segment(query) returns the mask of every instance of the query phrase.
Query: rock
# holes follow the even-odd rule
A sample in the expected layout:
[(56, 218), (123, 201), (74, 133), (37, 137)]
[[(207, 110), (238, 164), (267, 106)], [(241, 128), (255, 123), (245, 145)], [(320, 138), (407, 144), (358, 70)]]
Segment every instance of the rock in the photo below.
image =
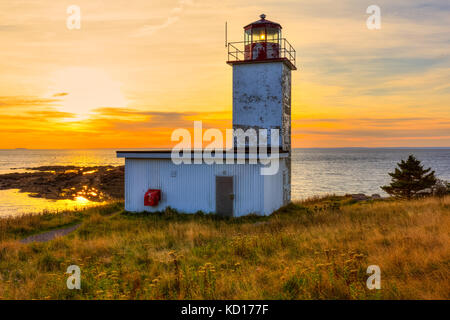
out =
[(369, 200), (370, 198), (364, 194), (362, 193), (358, 194), (351, 194), (351, 196), (353, 200), (362, 201)]
[(82, 196), (91, 201), (102, 201), (110, 199), (123, 199), (124, 191), (124, 166), (115, 167), (111, 166), (81, 167), (69, 166), (45, 166), (47, 167), (28, 168), (34, 172), (14, 173), (0, 175), (0, 189), (18, 189), (22, 192), (32, 193), (29, 196), (51, 199), (74, 199), (78, 196)]

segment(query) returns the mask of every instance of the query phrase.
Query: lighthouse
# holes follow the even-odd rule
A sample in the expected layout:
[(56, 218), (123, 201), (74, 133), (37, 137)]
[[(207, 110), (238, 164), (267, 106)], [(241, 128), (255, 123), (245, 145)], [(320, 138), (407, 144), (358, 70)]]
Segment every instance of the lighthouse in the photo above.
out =
[(296, 51), (282, 35), (282, 26), (278, 23), (267, 20), (265, 14), (261, 14), (259, 20), (244, 26), (244, 42), (232, 42), (228, 44), (228, 63), (233, 67), (233, 129), (247, 130), (251, 128), (256, 130), (267, 129), (269, 144), (271, 128), (279, 130), (279, 145), (283, 151), (288, 152), (289, 156), (284, 161), (288, 169), (284, 177), (284, 202), (290, 202), (291, 168), (291, 72), (296, 69)]
[[(215, 150), (214, 155), (208, 150), (191, 150), (184, 156), (184, 160), (196, 159), (200, 156), (202, 161), (174, 161), (174, 150), (125, 150), (117, 151), (117, 156), (125, 159), (125, 210), (135, 212), (161, 212), (170, 208), (182, 213), (191, 213), (202, 212), (231, 217), (243, 216), (249, 214), (268, 215), (290, 202), (291, 188), (291, 72), (296, 69), (296, 51), (283, 36), (281, 24), (267, 20), (263, 13), (258, 21), (249, 24), (244, 27), (244, 41), (227, 43), (228, 53), (227, 63), (232, 66), (233, 78), (233, 101), (232, 112), (234, 133), (241, 132), (245, 135), (251, 132), (266, 132), (266, 149), (271, 149), (271, 157), (276, 152), (276, 170), (268, 174), (261, 174), (267, 167), (267, 163), (255, 161), (255, 153), (251, 151), (248, 139), (243, 150), (238, 148)], [(256, 158), (261, 154), (261, 141), (258, 141)]]

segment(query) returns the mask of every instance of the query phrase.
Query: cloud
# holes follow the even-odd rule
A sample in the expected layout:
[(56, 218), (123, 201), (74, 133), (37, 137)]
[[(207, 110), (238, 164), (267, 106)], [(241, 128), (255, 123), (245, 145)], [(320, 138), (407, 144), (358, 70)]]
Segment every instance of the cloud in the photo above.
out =
[(0, 32), (16, 31), (20, 31), (22, 29), (17, 25), (0, 25)]
[(359, 123), (363, 122), (369, 125), (393, 124), (397, 125), (402, 122), (421, 121), (434, 121), (439, 120), (435, 118), (417, 117), (406, 117), (404, 118), (348, 118), (344, 119), (334, 118), (312, 119), (295, 119), (291, 121), (295, 124), (298, 124), (311, 122), (316, 123), (327, 123), (331, 122), (352, 123), (359, 122)]
[(61, 92), (63, 93), (56, 93), (52, 96), (55, 97), (61, 97), (66, 96), (70, 93)]
[(25, 96), (0, 96), (0, 108), (26, 107), (35, 106), (45, 106), (54, 104), (56, 102), (61, 101), (58, 99), (52, 99), (35, 97)]
[(138, 37), (151, 35), (157, 31), (166, 28), (175, 23), (180, 19), (180, 16), (186, 7), (192, 5), (194, 1), (188, 0), (178, 0), (178, 6), (173, 8), (171, 11), (171, 15), (167, 17), (165, 21), (161, 24), (149, 25), (145, 25), (138, 30), (134, 35), (134, 36)]
[(63, 112), (54, 110), (38, 110), (36, 111), (28, 111), (27, 114), (29, 114), (35, 117), (51, 119), (58, 119), (75, 118), (76, 116), (75, 114), (67, 112)]
[(230, 119), (228, 113), (220, 112), (173, 112), (147, 111), (129, 108), (100, 108), (93, 110), (94, 114), (86, 123), (93, 127), (106, 127), (112, 130), (137, 131), (160, 128), (171, 128), (170, 130), (178, 128), (184, 128), (189, 129), (193, 127), (193, 121), (197, 121), (202, 120), (204, 128), (214, 127), (221, 128), (226, 128)]
[(309, 135), (318, 136), (337, 137), (349, 139), (380, 138), (382, 139), (387, 138), (413, 139), (420, 138), (450, 138), (450, 121), (445, 118), (419, 117), (400, 117), (396, 118), (364, 118), (342, 119), (298, 119), (293, 121), (293, 134), (300, 135)]
[(439, 129), (430, 130), (422, 129), (392, 129), (388, 130), (368, 129), (357, 129), (335, 130), (331, 129), (315, 130), (308, 130), (300, 129), (294, 130), (294, 134), (324, 135), (334, 137), (344, 137), (352, 139), (357, 138), (396, 138), (450, 138), (450, 127)]
[[(41, 126), (43, 122), (49, 122), (64, 119), (73, 118), (76, 116), (72, 113), (58, 111), (55, 104), (61, 100), (57, 99), (43, 98), (31, 96), (4, 96), (0, 98), (0, 123), (3, 131), (6, 126), (10, 127), (15, 125), (18, 126)], [(6, 113), (2, 113), (3, 110)]]

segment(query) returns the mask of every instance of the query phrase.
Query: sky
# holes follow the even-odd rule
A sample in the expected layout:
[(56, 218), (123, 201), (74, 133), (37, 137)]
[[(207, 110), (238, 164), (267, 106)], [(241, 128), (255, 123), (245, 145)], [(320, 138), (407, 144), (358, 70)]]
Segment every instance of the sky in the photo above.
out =
[[(283, 26), (283, 36), (296, 48), (298, 70), (292, 74), (292, 147), (450, 147), (450, 3), (446, 0), (423, 1), (413, 0), (341, 0), (233, 1), (201, 0), (69, 0), (0, 0), (0, 149), (17, 148), (166, 148), (177, 144), (170, 139), (172, 131), (178, 128), (193, 129), (193, 121), (203, 121), (203, 127), (224, 129), (232, 127), (232, 68), (226, 64), (227, 56), (224, 35), (224, 25), (227, 20), (229, 41), (243, 41), (243, 26), (258, 19), (261, 13)], [(368, 30), (366, 7), (376, 4), (381, 8), (381, 29)], [(67, 29), (67, 7), (77, 5), (81, 10), (80, 29)]]

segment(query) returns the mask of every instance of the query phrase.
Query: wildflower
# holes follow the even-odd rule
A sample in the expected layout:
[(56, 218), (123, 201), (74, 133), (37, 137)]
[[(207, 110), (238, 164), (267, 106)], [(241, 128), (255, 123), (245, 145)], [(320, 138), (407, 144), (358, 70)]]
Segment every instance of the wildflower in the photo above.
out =
[(354, 269), (352, 270), (350, 270), (350, 276), (356, 279), (357, 277), (358, 270)]

